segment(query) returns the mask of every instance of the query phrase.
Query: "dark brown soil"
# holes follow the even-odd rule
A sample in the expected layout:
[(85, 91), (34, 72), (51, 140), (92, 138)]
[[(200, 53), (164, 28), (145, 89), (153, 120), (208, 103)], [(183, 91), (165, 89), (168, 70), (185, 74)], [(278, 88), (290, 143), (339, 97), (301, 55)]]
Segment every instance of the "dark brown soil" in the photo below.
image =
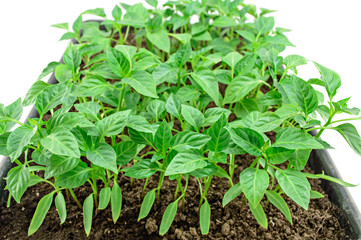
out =
[[(293, 226), (288, 222), (278, 209), (269, 204), (265, 209), (269, 222), (269, 226), (267, 230), (259, 226), (250, 211), (247, 204), (242, 207), (242, 195), (234, 200), (224, 209), (221, 204), (223, 195), (229, 189), (229, 183), (224, 179), (214, 177), (208, 195), (208, 201), (211, 206), (211, 217), (210, 234), (202, 236), (199, 229), (198, 207), (200, 195), (196, 179), (190, 177), (184, 210), (179, 206), (177, 214), (170, 230), (164, 237), (158, 236), (158, 230), (164, 210), (173, 199), (175, 183), (167, 180), (162, 187), (160, 205), (153, 207), (148, 217), (137, 223), (137, 220), (142, 199), (141, 194), (144, 180), (135, 180), (134, 187), (130, 186), (129, 178), (120, 175), (119, 184), (123, 192), (123, 208), (118, 222), (113, 225), (110, 208), (96, 211), (94, 215), (92, 230), (88, 239), (229, 239), (348, 239), (344, 229), (340, 227), (337, 216), (342, 213), (329, 200), (323, 191), (320, 186), (321, 180), (311, 180), (312, 189), (323, 193), (326, 197), (322, 199), (311, 200), (308, 212), (304, 210), (287, 198), (286, 200), (290, 208), (293, 218)], [(48, 184), (33, 186), (25, 193), (20, 204), (16, 204), (13, 200), (11, 208), (6, 208), (4, 203), (0, 208), (0, 233), (1, 239), (25, 239), (27, 235), (27, 230), (38, 201), (44, 195), (52, 191)], [(45, 239), (86, 239), (82, 221), (82, 212), (72, 200), (67, 201), (68, 216), (66, 222), (61, 226), (54, 204), (51, 208), (43, 224), (37, 232), (29, 238), (38, 240)], [(236, 164), (241, 166), (236, 168), (235, 180), (243, 169), (242, 162), (246, 168), (253, 159), (247, 155), (242, 155), (242, 159), (236, 159)], [(90, 185), (74, 190), (81, 202), (91, 193)], [(147, 191), (157, 186), (158, 175), (154, 175), (148, 186)]]

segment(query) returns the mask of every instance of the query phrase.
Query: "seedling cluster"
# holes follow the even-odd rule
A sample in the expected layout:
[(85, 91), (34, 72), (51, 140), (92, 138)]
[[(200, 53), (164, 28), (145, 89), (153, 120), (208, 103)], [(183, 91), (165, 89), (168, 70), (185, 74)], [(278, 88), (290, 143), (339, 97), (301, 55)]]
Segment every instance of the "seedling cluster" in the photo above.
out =
[[(307, 80), (297, 77), (297, 67), (309, 63), (300, 55), (279, 56), (287, 46), (293, 46), (284, 34), (288, 29), (274, 28), (274, 17), (267, 17), (271, 10), (265, 9), (258, 10), (254, 5), (244, 4), (242, 0), (170, 1), (161, 6), (154, 0), (145, 0), (153, 8), (147, 9), (142, 4), (114, 6), (111, 17), (107, 17), (101, 8), (87, 10), (78, 17), (70, 30), (67, 23), (52, 25), (67, 31), (60, 39), (75, 39), (64, 52), (63, 63), (51, 62), (43, 71), (23, 100), (19, 99), (8, 106), (0, 105), (0, 154), (8, 156), (15, 165), (7, 175), (7, 188), (9, 192), (9, 205), (12, 197), (18, 204), (28, 187), (41, 183), (51, 184), (53, 191), (42, 197), (34, 214), (28, 232), (29, 236), (38, 230), (54, 201), (61, 223), (68, 218), (64, 194), (70, 195), (83, 211), (85, 233), (90, 234), (94, 210), (110, 207), (114, 224), (119, 219), (122, 206), (122, 190), (118, 183), (119, 178), (143, 179), (144, 189), (139, 219), (146, 218), (153, 206), (162, 200), (161, 190), (164, 181), (175, 181), (174, 200), (166, 209), (159, 227), (160, 236), (167, 233), (181, 204), (185, 200), (189, 179), (194, 177), (199, 185), (199, 221), (202, 234), (209, 233), (211, 207), (206, 198), (213, 178), (223, 178), (229, 180), (229, 189), (223, 197), (224, 206), (239, 196), (245, 200), (258, 223), (266, 229), (268, 225), (264, 208), (270, 203), (280, 210), (292, 225), (292, 216), (284, 198), (288, 197), (306, 210), (311, 198), (320, 198), (321, 194), (311, 189), (308, 178), (326, 179), (347, 186), (352, 185), (323, 174), (311, 174), (302, 172), (313, 149), (328, 149), (332, 146), (319, 138), (325, 129), (338, 131), (356, 153), (361, 154), (361, 139), (354, 126), (344, 122), (359, 119), (359, 109), (346, 106), (349, 98), (340, 100), (335, 97), (341, 81), (337, 73), (313, 61), (321, 76)], [(244, 153), (254, 157), (252, 164), (244, 169), (239, 176), (234, 176), (235, 159)], [(34, 105), (39, 114), (38, 118), (29, 119), (25, 124), (19, 122), (23, 106)], [(93, 192), (81, 204), (73, 190), (89, 183)], [(51, 85), (41, 80), (53, 71), (58, 83)], [(158, 187), (147, 190), (148, 180), (156, 175), (159, 180)], [(82, 21), (85, 13), (103, 17), (102, 21)], [(353, 115), (333, 121), (337, 114)], [(319, 130), (315, 137), (310, 134), (310, 130)], [(268, 136), (276, 136), (272, 142)]]

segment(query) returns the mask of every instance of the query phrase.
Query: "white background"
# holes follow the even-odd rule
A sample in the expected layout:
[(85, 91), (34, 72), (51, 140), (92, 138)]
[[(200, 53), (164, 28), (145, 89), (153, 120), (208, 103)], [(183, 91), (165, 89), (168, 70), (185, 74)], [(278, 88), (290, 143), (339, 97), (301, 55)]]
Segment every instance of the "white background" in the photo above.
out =
[[(58, 61), (67, 47), (68, 41), (58, 41), (64, 31), (50, 27), (51, 24), (66, 22), (72, 23), (82, 11), (99, 7), (104, 7), (107, 15), (111, 17), (111, 11), (118, 0), (97, 1), (93, 0), (63, 0), (59, 1), (39, 0), (33, 1), (22, 0), (0, 1), (0, 3), (0, 103), (9, 104), (19, 97), (24, 98), (27, 91), (46, 65), (52, 61)], [(276, 26), (292, 29), (287, 35), (291, 41), (296, 47), (287, 49), (283, 55), (298, 54), (315, 61), (338, 72), (342, 79), (342, 85), (338, 92), (338, 100), (352, 95), (349, 106), (361, 107), (360, 77), (361, 63), (360, 58), (361, 54), (360, 33), (361, 15), (359, 11), (360, 4), (358, 0), (337, 1), (323, 0), (254, 0), (245, 2), (278, 11), (272, 14), (276, 20)], [(356, 184), (361, 184), (361, 157), (353, 153), (339, 133), (326, 130), (321, 137), (326, 140), (337, 149), (329, 151), (337, 166), (344, 180)], [(311, 62), (308, 66), (299, 68), (299, 73), (302, 78), (320, 77)], [(361, 186), (349, 189), (356, 203), (361, 209)], [(30, 109), (26, 108), (23, 115), (23, 121)], [(355, 123), (361, 133), (361, 122)], [(122, 1), (130, 4), (142, 1)]]

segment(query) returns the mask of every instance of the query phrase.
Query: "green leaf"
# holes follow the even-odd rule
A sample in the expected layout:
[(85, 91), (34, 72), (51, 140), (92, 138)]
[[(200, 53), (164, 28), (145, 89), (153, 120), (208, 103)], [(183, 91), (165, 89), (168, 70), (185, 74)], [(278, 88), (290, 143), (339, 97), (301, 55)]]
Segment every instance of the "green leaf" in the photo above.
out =
[(72, 71), (69, 67), (64, 64), (60, 64), (55, 68), (55, 72), (54, 74), (56, 78), (56, 79), (59, 83), (68, 82), (71, 80), (74, 80)]
[(148, 113), (151, 115), (154, 120), (158, 121), (162, 114), (165, 110), (165, 105), (166, 105), (164, 101), (156, 99), (157, 100), (152, 100), (147, 106), (146, 108)]
[(323, 198), (325, 196), (320, 193), (316, 191), (311, 190), (310, 193), (310, 198), (313, 199)]
[(61, 29), (68, 30), (69, 26), (68, 28), (68, 23), (66, 22), (64, 23), (54, 24), (50, 26)]
[(147, 3), (155, 8), (157, 7), (158, 3), (158, 1), (156, 0), (146, 0)]
[(92, 97), (100, 95), (104, 93), (110, 86), (104, 78), (99, 76), (91, 76), (83, 79), (81, 83), (72, 94), (73, 95), (77, 97)]
[(272, 164), (280, 164), (286, 161), (293, 155), (295, 151), (293, 150), (288, 149), (279, 147), (271, 147), (266, 150), (266, 154), (268, 158), (268, 161)]
[(175, 62), (178, 67), (178, 68), (182, 68), (186, 63), (189, 59), (191, 55), (192, 50), (189, 42), (188, 42), (178, 49), (174, 56), (174, 58)]
[(45, 113), (54, 108), (61, 103), (67, 92), (67, 88), (62, 84), (57, 84), (46, 87), (38, 96), (37, 95), (35, 106), (38, 111), (40, 116), (43, 116)]
[(268, 227), (268, 221), (265, 213), (261, 205), (262, 204), (257, 204), (256, 207), (250, 205), (250, 209), (253, 215), (257, 221), (263, 228), (267, 229)]
[(199, 149), (203, 147), (211, 138), (211, 137), (204, 134), (202, 134), (190, 131), (183, 131), (179, 133), (178, 133), (172, 138), (171, 143), (171, 148), (179, 152), (182, 152), (191, 149)]
[(80, 15), (74, 22), (72, 26), (72, 27), (74, 31), (74, 32), (79, 34), (81, 28), (83, 24), (82, 17), (82, 15)]
[(152, 73), (152, 76), (157, 85), (161, 84), (165, 82), (175, 83), (177, 81), (176, 76), (177, 78), (177, 69), (173, 67), (173, 65), (169, 63), (163, 63), (156, 67), (155, 69)]
[(170, 40), (167, 31), (163, 30), (159, 30), (155, 32), (147, 32), (146, 35), (147, 39), (154, 45), (161, 50), (162, 50), (168, 53), (170, 52)]
[(207, 200), (205, 200), (204, 204), (201, 206), (200, 211), (200, 224), (201, 232), (203, 235), (208, 234), (210, 225), (211, 209), (209, 204)]
[(131, 70), (132, 66), (131, 60), (127, 58), (122, 51), (117, 50), (111, 47), (108, 47), (106, 53), (107, 51), (107, 61), (111, 69), (118, 77), (122, 78), (128, 76)]
[(308, 205), (310, 200), (310, 192), (311, 188), (309, 183), (305, 176), (300, 172), (296, 170), (292, 169), (288, 169), (284, 170), (278, 169), (275, 175), (279, 184), (287, 196), (288, 196), (299, 205), (306, 210), (308, 209)]
[(71, 170), (78, 165), (79, 161), (79, 159), (70, 156), (62, 156), (52, 155), (49, 160), (46, 166), (45, 174), (44, 175), (45, 179), (65, 173)]
[(274, 26), (274, 18), (272, 17), (264, 17), (262, 16), (258, 18), (257, 17), (254, 23), (257, 31), (258, 31), (259, 34), (266, 33), (272, 30)]
[(6, 180), (7, 184), (7, 187), (10, 193), (18, 204), (19, 203), (22, 196), (28, 187), (28, 186), (30, 179), (30, 175), (28, 169), (24, 166), (18, 166), (13, 168), (8, 172)]
[(99, 115), (99, 111), (101, 108), (101, 107), (98, 103), (94, 102), (85, 102), (87, 103), (75, 104), (74, 105), (75, 109), (79, 112), (83, 113), (88, 119), (95, 122), (99, 120), (100, 116)]
[(132, 167), (126, 170), (125, 175), (125, 176), (134, 178), (139, 179), (144, 179), (151, 176), (156, 173), (159, 169), (158, 163), (154, 162), (149, 161), (152, 159), (143, 159), (143, 160), (138, 162)]
[(344, 123), (346, 124), (342, 124), (335, 127), (333, 129), (337, 130), (344, 138), (350, 146), (357, 154), (361, 155), (361, 138), (354, 125), (353, 125), (349, 123)]
[(232, 112), (225, 108), (216, 107), (212, 107), (214, 108), (208, 108), (205, 112), (204, 117), (205, 115), (205, 121), (204, 126), (208, 126), (213, 124), (218, 121), (221, 116), (224, 114), (227, 120), (228, 118), (231, 113)]
[(233, 70), (234, 70), (237, 63), (242, 59), (242, 55), (240, 53), (236, 52), (231, 52), (228, 54), (224, 57), (223, 56), (223, 61)]
[(45, 217), (49, 210), (51, 206), (53, 200), (53, 196), (55, 192), (52, 192), (42, 197), (38, 204), (32, 219), (30, 225), (28, 229), (28, 236), (29, 236), (36, 232), (44, 221)]
[(197, 109), (193, 107), (186, 105), (182, 104), (182, 108), (181, 111), (185, 121), (186, 121), (191, 125), (198, 131), (200, 130), (205, 120), (205, 119), (202, 113)]
[(113, 150), (114, 149), (116, 153), (116, 157), (117, 165), (119, 165), (123, 166), (133, 159), (137, 152), (137, 144), (131, 141), (123, 141), (113, 146)]
[(318, 108), (318, 99), (316, 91), (315, 91), (311, 85), (304, 81), (298, 78), (294, 78), (293, 82), (295, 89), (295, 100), (302, 109), (304, 111), (305, 115), (308, 115)]
[(77, 141), (74, 135), (68, 130), (61, 128), (56, 128), (51, 134), (40, 140), (40, 142), (45, 149), (46, 149), (54, 154), (64, 156), (72, 156), (70, 157), (80, 158), (80, 153)]
[(65, 64), (68, 68), (72, 70), (73, 74), (78, 70), (76, 69), (80, 66), (82, 59), (81, 61), (81, 56), (76, 46), (75, 46), (71, 43), (65, 52), (63, 58), (63, 60)]
[(254, 168), (248, 168), (244, 170), (243, 170), (240, 175), (240, 185), (246, 197), (252, 206), (256, 206), (261, 200), (269, 184), (269, 177), (266, 170), (262, 169)]
[(224, 128), (228, 122), (224, 114), (222, 114), (220, 118), (207, 130), (207, 136), (208, 134), (211, 138), (212, 139), (208, 142), (208, 146), (209, 150), (216, 152), (222, 151), (228, 147), (230, 139), (230, 135), (228, 131)]
[(92, 193), (84, 200), (83, 207), (83, 219), (84, 229), (86, 233), (87, 236), (89, 236), (91, 230), (92, 224), (93, 212), (94, 204), (93, 193)]
[(265, 193), (270, 202), (279, 209), (290, 223), (293, 224), (292, 221), (292, 217), (288, 206), (287, 205), (286, 201), (283, 199), (281, 195), (275, 192), (271, 191), (266, 191)]
[(110, 201), (111, 197), (111, 189), (109, 187), (105, 187), (101, 189), (99, 195), (99, 202), (98, 209), (103, 210), (101, 209), (105, 209), (108, 205)]
[(255, 42), (256, 39), (255, 34), (250, 31), (240, 30), (236, 30), (236, 34), (237, 33), (245, 39), (251, 42), (251, 43)]
[(114, 20), (119, 21), (121, 20), (122, 16), (122, 12), (121, 8), (117, 5), (116, 4), (112, 11), (112, 15), (114, 19)]
[(335, 72), (325, 67), (318, 63), (314, 62), (315, 65), (321, 75), (321, 80), (325, 83), (325, 87), (330, 99), (336, 94), (337, 90), (341, 85), (341, 80), (339, 75)]
[(157, 188), (153, 189), (146, 194), (144, 198), (141, 206), (139, 215), (138, 220), (138, 221), (146, 217), (149, 213), (152, 207), (155, 200), (155, 193), (156, 189)]
[(168, 124), (164, 119), (163, 121), (158, 128), (156, 132), (154, 137), (154, 141), (156, 148), (160, 151), (164, 153), (166, 153), (168, 149), (170, 146), (170, 142), (173, 136), (172, 135), (171, 130)]
[(284, 58), (284, 62), (287, 68), (290, 69), (294, 69), (298, 66), (307, 64), (307, 59), (302, 56), (298, 55), (288, 55), (288, 56)]
[(161, 223), (159, 230), (159, 233), (162, 237), (168, 231), (173, 221), (177, 211), (178, 205), (178, 201), (176, 201), (169, 204), (164, 213), (162, 218)]
[(26, 95), (23, 101), (23, 106), (27, 106), (32, 105), (35, 101), (37, 97), (43, 90), (49, 86), (51, 85), (42, 81), (38, 80), (31, 86)]
[(114, 150), (109, 144), (105, 143), (99, 143), (92, 149), (87, 151), (86, 154), (87, 159), (96, 165), (112, 171), (115, 173), (118, 173), (116, 161), (116, 154)]
[(201, 86), (201, 87), (213, 100), (218, 107), (220, 105), (219, 96), (219, 91), (218, 84), (217, 80), (211, 70), (207, 69), (202, 69), (200, 70), (196, 70), (195, 72), (191, 73), (192, 78), (196, 81), (197, 84)]
[(233, 185), (225, 194), (222, 201), (222, 205), (223, 207), (227, 205), (230, 202), (240, 195), (242, 193), (242, 189), (240, 183)]
[(257, 60), (258, 56), (257, 54), (251, 54), (253, 55), (248, 55), (244, 57), (239, 61), (238, 62), (235, 67), (235, 74), (236, 76), (240, 75), (244, 75), (247, 73), (251, 72), (255, 65)]
[(125, 15), (124, 16), (122, 21), (121, 22), (122, 25), (127, 25), (139, 28), (145, 27), (146, 21), (148, 20), (149, 16), (148, 10), (140, 3), (136, 4), (135, 4), (126, 9), (127, 10)]
[(81, 186), (85, 183), (89, 176), (89, 168), (87, 164), (83, 162), (79, 162), (79, 164), (74, 168), (70, 171), (63, 174), (59, 175), (55, 182), (55, 185), (60, 186), (66, 188), (75, 188)]
[[(177, 39), (184, 44), (188, 43), (191, 40), (192, 36), (191, 34), (187, 33), (179, 34), (175, 34), (169, 33), (169, 35)], [(174, 28), (173, 28), (174, 30), (176, 29)]]
[(122, 193), (117, 181), (115, 181), (111, 192), (111, 204), (112, 218), (114, 223), (116, 223), (120, 215), (122, 206)]
[(133, 141), (138, 144), (144, 144), (152, 146), (153, 144), (153, 134), (151, 133), (146, 132), (142, 132), (135, 130), (131, 128), (129, 128), (128, 131), (130, 137), (132, 141)]
[(183, 174), (191, 172), (197, 169), (203, 168), (203, 167), (207, 166), (207, 163), (206, 158), (200, 155), (196, 154), (192, 152), (180, 152), (173, 158), (171, 162), (168, 166), (166, 171), (165, 174), (167, 176), (178, 174)]
[(7, 142), (8, 138), (11, 133), (10, 132), (0, 135), (0, 155), (6, 156), (10, 156), (9, 155), (7, 148)]
[(109, 136), (116, 135), (122, 132), (127, 123), (127, 120), (129, 116), (131, 110), (127, 110), (118, 112), (104, 118), (98, 122), (97, 121), (96, 127), (102, 139), (105, 136)]
[(351, 184), (344, 181), (340, 179), (335, 178), (327, 175), (324, 175), (324, 173), (320, 174), (315, 174), (303, 173), (304, 176), (308, 178), (319, 179), (324, 179), (341, 185), (345, 187), (354, 187), (358, 185)]
[(251, 91), (263, 82), (264, 81), (254, 79), (254, 78), (249, 77), (245, 76), (237, 76), (237, 77), (233, 79), (226, 89), (225, 94), (224, 101), (223, 99), (223, 104), (232, 103), (236, 102), (242, 99), (243, 98)]
[(60, 190), (55, 198), (55, 204), (60, 220), (61, 224), (64, 223), (67, 217), (66, 204), (64, 196)]
[(37, 130), (37, 129), (36, 125), (34, 128), (28, 125), (24, 125), (17, 128), (11, 133), (10, 134), (7, 140), (7, 151), (11, 159), (11, 161), (13, 161), (19, 157), (22, 153), (25, 146), (29, 144), (31, 139), (35, 134)]
[(272, 145), (275, 147), (281, 147), (289, 149), (323, 149), (324, 147), (309, 134), (303, 130), (296, 128), (285, 128), (281, 130), (276, 134), (276, 140), (274, 144)]
[(250, 154), (255, 156), (259, 156), (263, 154), (261, 149), (264, 143), (264, 140), (261, 134), (251, 129), (247, 128), (226, 128), (229, 132), (234, 143), (235, 143), (245, 151)]
[(225, 16), (221, 16), (217, 17), (213, 22), (212, 25), (214, 26), (223, 28), (224, 27), (230, 27), (238, 25), (232, 18)]
[(306, 165), (310, 155), (311, 151), (311, 149), (298, 149), (294, 151), (294, 152), (289, 158), (288, 160), (296, 170), (303, 170)]
[(70, 130), (77, 126), (93, 126), (93, 124), (86, 119), (83, 114), (76, 112), (65, 112), (67, 113), (56, 115), (54, 114), (51, 119), (48, 120), (46, 127), (48, 133), (52, 133), (50, 132), (58, 127), (66, 128), (64, 129)]
[(143, 117), (139, 115), (129, 115), (127, 125), (126, 125), (127, 127), (135, 129), (140, 132), (151, 133), (153, 133), (152, 125)]
[(168, 113), (169, 113), (175, 117), (179, 119), (181, 119), (181, 102), (172, 92), (167, 100), (166, 105), (165, 107)]
[(85, 14), (89, 14), (94, 15), (105, 18), (106, 16), (106, 15), (103, 8), (96, 8), (94, 9), (90, 9), (83, 12), (82, 15)]
[(136, 71), (131, 78), (123, 78), (122, 82), (128, 84), (132, 87), (139, 93), (143, 95), (155, 98), (158, 98), (156, 91), (156, 84), (154, 80), (150, 74), (144, 71)]

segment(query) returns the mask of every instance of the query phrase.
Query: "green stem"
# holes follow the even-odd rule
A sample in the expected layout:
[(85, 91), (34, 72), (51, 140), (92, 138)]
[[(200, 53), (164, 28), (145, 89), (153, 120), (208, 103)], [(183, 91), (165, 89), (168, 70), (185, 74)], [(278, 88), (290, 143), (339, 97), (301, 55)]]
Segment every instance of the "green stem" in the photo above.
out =
[[(230, 154), (230, 160), (229, 171), (230, 179), (234, 178), (233, 177), (235, 166), (234, 164), (235, 160), (235, 154)], [(234, 186), (233, 185), (233, 181), (230, 181), (230, 187)]]
[(98, 204), (97, 197), (98, 193), (96, 184), (96, 180), (95, 182), (94, 178), (92, 182), (89, 178), (88, 181), (89, 182), (91, 186), (93, 191), (93, 195), (96, 208), (98, 208)]
[(71, 188), (69, 188), (69, 191), (74, 200), (80, 209), (82, 209), (82, 206), (75, 194)]
[(331, 122), (330, 124), (332, 124), (345, 121), (360, 120), (361, 120), (361, 116), (353, 118), (351, 118), (336, 120)]
[(213, 176), (209, 176), (205, 184), (205, 188), (202, 195), (201, 194), (200, 204), (199, 202), (199, 207), (201, 206), (204, 198), (206, 198), (208, 190), (210, 186), (212, 179)]
[(145, 195), (145, 191), (150, 178), (151, 177), (147, 177), (145, 183), (143, 187), (142, 196), (143, 199)]

